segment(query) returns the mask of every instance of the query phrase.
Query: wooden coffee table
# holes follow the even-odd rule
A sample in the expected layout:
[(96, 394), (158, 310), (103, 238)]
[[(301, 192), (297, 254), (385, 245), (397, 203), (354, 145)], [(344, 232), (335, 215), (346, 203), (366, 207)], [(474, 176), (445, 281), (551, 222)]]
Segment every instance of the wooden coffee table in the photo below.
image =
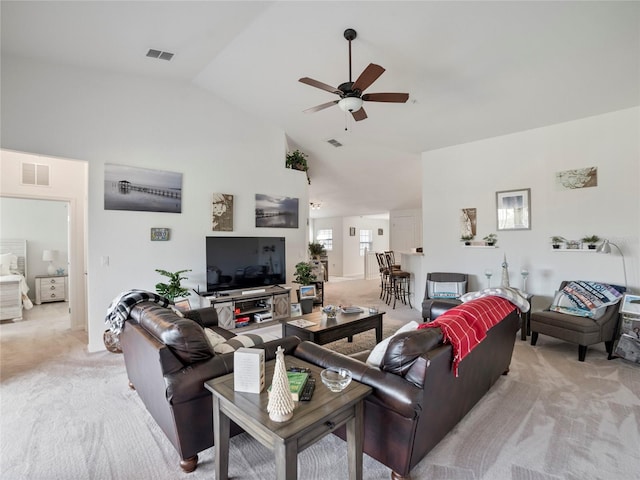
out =
[(362, 480), (363, 440), (363, 400), (371, 392), (371, 388), (354, 380), (341, 393), (334, 393), (322, 384), (320, 377), (321, 368), (291, 356), (285, 356), (286, 367), (309, 367), (316, 382), (316, 389), (310, 402), (297, 402), (292, 419), (281, 423), (271, 421), (267, 411), (268, 395), (266, 389), (270, 384), (273, 377), (275, 360), (266, 363), (266, 388), (259, 394), (235, 392), (233, 373), (206, 382), (205, 387), (212, 392), (213, 400), (215, 472), (217, 480), (228, 480), (230, 421), (234, 422), (264, 446), (274, 451), (276, 468), (276, 479), (281, 480), (293, 480), (297, 478), (297, 454), (342, 425), (346, 424), (349, 480)]
[[(338, 313), (335, 319), (328, 319), (325, 314), (320, 311), (304, 315), (300, 318), (284, 321), (282, 324), (282, 336), (296, 335), (303, 340), (308, 340), (317, 344), (321, 345), (332, 342), (339, 339), (346, 338), (351, 341), (354, 334), (360, 333), (375, 328), (376, 332), (376, 343), (382, 342), (382, 317), (386, 312), (369, 313), (366, 308), (363, 313)], [(299, 326), (295, 324), (299, 320), (313, 322), (313, 325), (307, 326)]]

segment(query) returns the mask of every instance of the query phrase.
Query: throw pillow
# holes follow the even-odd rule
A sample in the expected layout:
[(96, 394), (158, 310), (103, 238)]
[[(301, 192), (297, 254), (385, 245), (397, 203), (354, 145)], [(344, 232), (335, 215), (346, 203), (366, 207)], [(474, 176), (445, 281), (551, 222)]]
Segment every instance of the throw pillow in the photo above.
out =
[(0, 275), (10, 275), (13, 271), (17, 271), (17, 256), (11, 253), (8, 253), (0, 255)]
[(231, 353), (242, 347), (251, 347), (265, 343), (264, 342), (278, 339), (279, 338), (268, 334), (259, 335), (257, 334), (245, 334), (243, 335), (238, 335), (224, 342), (218, 344), (213, 348), (214, 352), (218, 354)]
[(428, 280), (428, 298), (457, 298), (466, 292), (466, 281), (458, 282), (441, 282)]
[(411, 321), (400, 328), (391, 336), (385, 339), (378, 343), (370, 353), (366, 361), (367, 364), (374, 367), (379, 368), (381, 364), (388, 346), (389, 342), (397, 335), (406, 332), (416, 330), (419, 324), (415, 321)]
[(227, 338), (221, 335), (210, 328), (204, 328), (205, 333), (211, 347), (211, 349), (215, 354), (215, 347), (218, 345), (227, 341)]

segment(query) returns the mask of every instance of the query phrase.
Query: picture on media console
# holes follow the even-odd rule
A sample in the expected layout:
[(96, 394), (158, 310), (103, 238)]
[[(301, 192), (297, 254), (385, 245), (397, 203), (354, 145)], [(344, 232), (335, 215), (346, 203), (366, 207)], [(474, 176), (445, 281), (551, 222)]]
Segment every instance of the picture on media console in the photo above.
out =
[(182, 173), (163, 171), (111, 164), (105, 164), (104, 210), (120, 210), (181, 213), (182, 179)]
[(298, 228), (299, 199), (290, 197), (279, 197), (262, 194), (256, 194), (255, 197), (256, 206), (255, 211), (256, 227)]
[(234, 198), (232, 194), (214, 193), (213, 195), (212, 208), (212, 231), (233, 231), (233, 206)]

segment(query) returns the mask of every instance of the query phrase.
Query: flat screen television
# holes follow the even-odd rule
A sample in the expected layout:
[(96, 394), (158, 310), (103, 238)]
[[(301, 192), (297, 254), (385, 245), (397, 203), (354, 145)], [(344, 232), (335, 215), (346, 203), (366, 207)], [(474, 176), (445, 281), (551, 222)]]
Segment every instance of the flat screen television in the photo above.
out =
[(219, 237), (206, 237), (206, 255), (207, 293), (213, 293), (228, 290), (258, 288), (286, 283), (285, 237), (237, 237), (221, 236)]

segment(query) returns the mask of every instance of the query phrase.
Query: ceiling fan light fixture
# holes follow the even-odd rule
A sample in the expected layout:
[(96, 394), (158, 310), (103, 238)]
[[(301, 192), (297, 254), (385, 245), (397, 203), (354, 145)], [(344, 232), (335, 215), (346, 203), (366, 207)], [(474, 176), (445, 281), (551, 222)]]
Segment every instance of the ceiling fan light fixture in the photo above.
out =
[(363, 104), (363, 100), (358, 97), (345, 97), (338, 102), (338, 106), (345, 112), (354, 112), (360, 110)]

